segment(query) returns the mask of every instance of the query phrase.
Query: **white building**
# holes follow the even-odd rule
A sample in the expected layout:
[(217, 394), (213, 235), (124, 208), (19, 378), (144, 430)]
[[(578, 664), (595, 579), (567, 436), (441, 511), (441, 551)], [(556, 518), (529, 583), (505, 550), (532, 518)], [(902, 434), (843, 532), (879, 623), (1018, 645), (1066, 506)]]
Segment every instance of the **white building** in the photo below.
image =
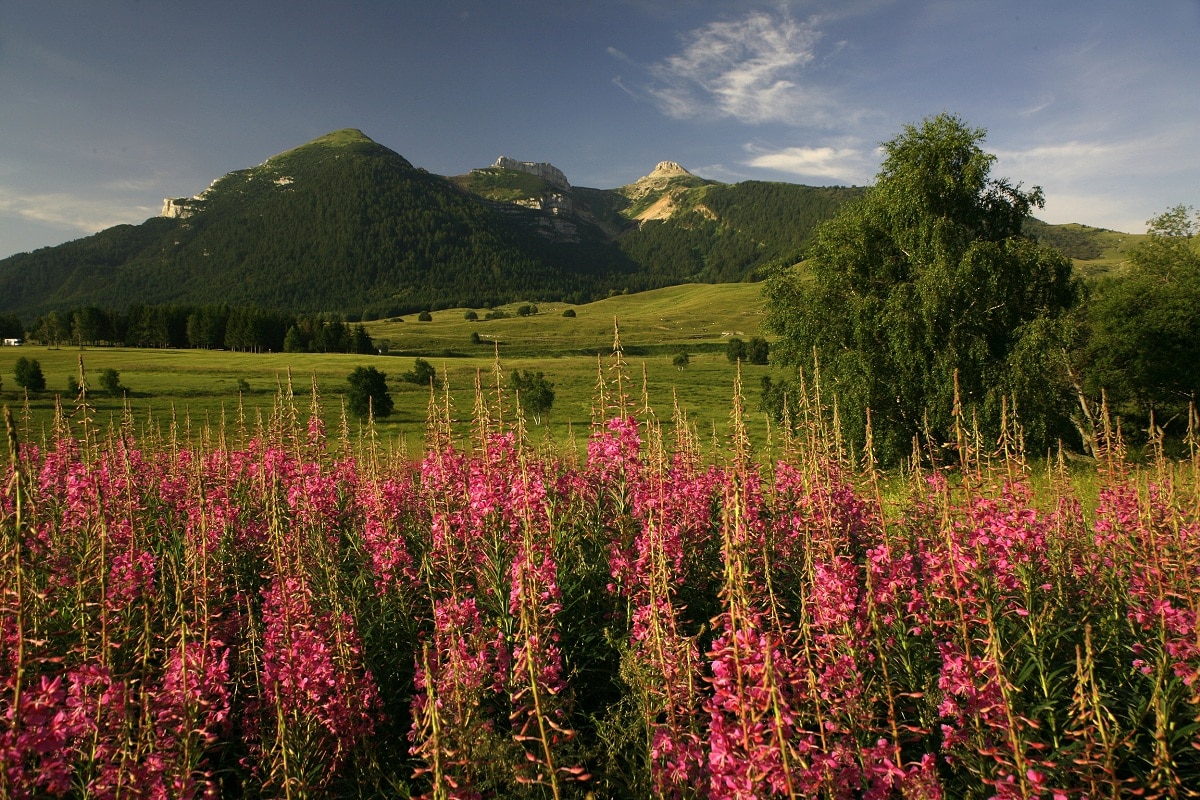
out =
[(23, 344), (23, 340), (19, 338), (4, 338), (3, 341), (3, 346), (20, 346)]

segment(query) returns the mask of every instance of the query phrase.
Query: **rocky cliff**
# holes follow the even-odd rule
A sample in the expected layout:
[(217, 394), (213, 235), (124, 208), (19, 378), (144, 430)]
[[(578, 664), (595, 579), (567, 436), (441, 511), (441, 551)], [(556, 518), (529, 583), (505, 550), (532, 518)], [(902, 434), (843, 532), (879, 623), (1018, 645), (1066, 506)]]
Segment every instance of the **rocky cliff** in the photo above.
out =
[(549, 163), (521, 162), (506, 156), (500, 156), (492, 166), (492, 168), (514, 170), (534, 175), (562, 189), (570, 189), (571, 185), (563, 172)]

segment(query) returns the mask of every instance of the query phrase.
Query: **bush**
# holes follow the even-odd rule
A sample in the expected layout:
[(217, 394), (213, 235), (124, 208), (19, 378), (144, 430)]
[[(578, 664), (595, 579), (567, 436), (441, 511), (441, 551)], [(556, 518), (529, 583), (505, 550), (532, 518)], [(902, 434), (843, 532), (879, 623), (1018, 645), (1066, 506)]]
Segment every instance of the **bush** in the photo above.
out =
[(121, 396), (127, 391), (126, 387), (120, 385), (119, 371), (113, 368), (105, 368), (101, 373), (99, 381), (100, 387), (107, 393), (114, 396)]
[(44, 391), (46, 383), (39, 361), (22, 356), (14, 363), (14, 376), (16, 384), (20, 387), (32, 392), (39, 392)]
[(746, 359), (750, 364), (761, 365), (767, 365), (769, 362), (769, 345), (767, 341), (760, 337), (752, 337), (746, 347)]
[(690, 362), (689, 354), (685, 351), (680, 351), (672, 358), (672, 363), (676, 368), (681, 370), (688, 366)]
[(510, 387), (518, 393), (518, 402), (522, 410), (534, 420), (535, 424), (541, 424), (542, 416), (549, 412), (555, 398), (553, 384), (546, 379), (543, 372), (535, 372), (531, 370), (526, 372), (517, 370), (510, 374)]
[(509, 317), (507, 313), (499, 309), (493, 309), (485, 315), (485, 320), (505, 319)]
[(478, 315), (476, 311), (473, 310), (469, 310), (464, 313), (464, 319), (468, 321), (474, 321), (478, 320)]
[(471, 343), (476, 345), (481, 344), (481, 337), (477, 331), (472, 331), (470, 338)]
[(519, 306), (516, 312), (518, 316), (526, 317), (538, 314), (538, 306), (531, 304), (524, 304)]
[(571, 308), (567, 308), (567, 309), (563, 311), (562, 316), (569, 318), (575, 318), (577, 315), (575, 310)]
[(728, 340), (726, 353), (728, 360), (732, 363), (736, 363), (747, 360), (748, 354), (748, 349), (744, 340), (738, 337), (734, 337)]
[(436, 369), (427, 361), (421, 358), (416, 358), (414, 361), (413, 370), (400, 374), (400, 380), (406, 382), (428, 387), (432, 383), (435, 388), (441, 385), (436, 376)]
[(346, 394), (351, 413), (363, 418), (373, 413), (377, 417), (385, 417), (392, 413), (393, 403), (387, 387), (387, 375), (372, 367), (356, 367), (345, 380), (350, 385), (350, 389)]
[(428, 311), (423, 311), (418, 314), (417, 320), (423, 322), (427, 322), (432, 321), (432, 314)]

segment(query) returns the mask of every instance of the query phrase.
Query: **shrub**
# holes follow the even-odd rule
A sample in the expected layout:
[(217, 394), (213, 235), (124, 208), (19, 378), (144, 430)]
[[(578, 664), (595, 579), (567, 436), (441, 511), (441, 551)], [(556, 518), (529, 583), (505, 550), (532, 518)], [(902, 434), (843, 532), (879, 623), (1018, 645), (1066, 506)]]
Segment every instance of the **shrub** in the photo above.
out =
[(562, 312), (562, 317), (573, 318), (577, 317), (576, 311), (572, 308), (568, 308)]
[(760, 337), (752, 337), (749, 341), (746, 347), (746, 356), (745, 360), (751, 364), (760, 365), (768, 365), (769, 345), (767, 341)]
[(414, 361), (413, 369), (400, 375), (400, 380), (409, 383), (425, 386), (429, 386), (432, 382), (435, 387), (440, 385), (436, 377), (436, 370), (427, 360), (417, 357)]
[(114, 396), (121, 396), (128, 390), (120, 384), (119, 371), (113, 368), (105, 368), (101, 373), (99, 381), (100, 387), (107, 393)]
[(14, 363), (14, 376), (16, 384), (20, 387), (32, 392), (39, 392), (45, 389), (45, 379), (39, 361), (22, 356)]
[(546, 380), (543, 372), (515, 370), (510, 377), (510, 387), (518, 393), (518, 401), (521, 409), (533, 419), (536, 424), (540, 424), (542, 416), (548, 412), (552, 406), (555, 396), (552, 383)]
[(476, 311), (473, 310), (469, 310), (464, 313), (464, 319), (468, 321), (474, 321), (478, 320), (478, 315)]
[(681, 370), (688, 366), (690, 362), (689, 354), (685, 351), (680, 351), (672, 358), (672, 363), (676, 368)]
[(423, 311), (418, 314), (417, 320), (423, 322), (427, 322), (432, 321), (432, 314), (428, 311)]
[(524, 304), (519, 306), (516, 312), (518, 316), (526, 317), (538, 314), (538, 306), (531, 304)]
[(481, 337), (477, 331), (472, 331), (470, 336), (470, 340), (472, 344), (481, 344)]

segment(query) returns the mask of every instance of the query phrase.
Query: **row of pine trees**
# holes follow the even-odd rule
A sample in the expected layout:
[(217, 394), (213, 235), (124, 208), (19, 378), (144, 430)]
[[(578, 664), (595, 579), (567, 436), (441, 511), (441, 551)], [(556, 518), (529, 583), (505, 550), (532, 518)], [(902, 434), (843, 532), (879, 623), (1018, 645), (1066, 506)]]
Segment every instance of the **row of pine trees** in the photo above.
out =
[(223, 305), (194, 306), (186, 305), (135, 305), (124, 311), (88, 306), (47, 313), (22, 330), (14, 329), (12, 335), (52, 346), (71, 344), (82, 346), (110, 345), (136, 347), (214, 349), (265, 352), (316, 352), (373, 354), (377, 350), (362, 324), (350, 325), (338, 314), (295, 315), (260, 308)]

